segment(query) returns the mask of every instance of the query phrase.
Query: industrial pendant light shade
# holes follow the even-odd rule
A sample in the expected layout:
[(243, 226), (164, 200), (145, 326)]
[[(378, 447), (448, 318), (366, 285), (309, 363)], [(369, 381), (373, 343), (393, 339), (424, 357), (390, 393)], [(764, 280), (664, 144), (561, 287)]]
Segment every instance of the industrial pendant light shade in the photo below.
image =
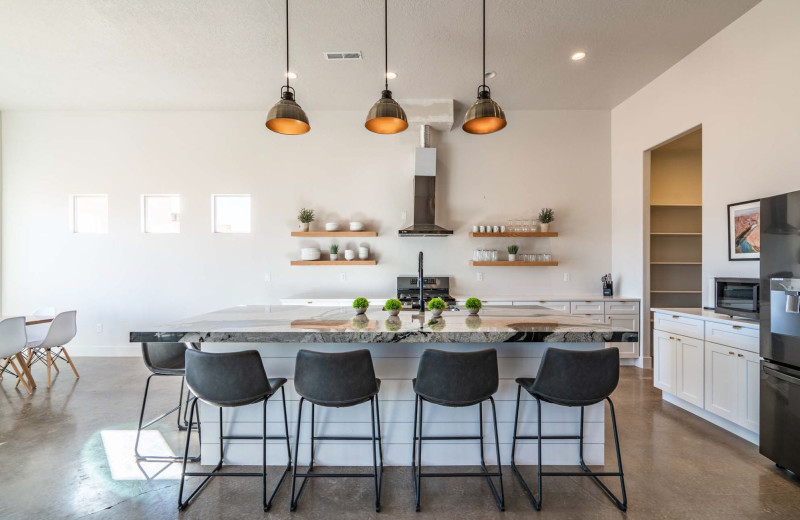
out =
[(380, 134), (394, 134), (402, 132), (408, 128), (408, 124), (406, 114), (400, 105), (392, 98), (392, 94), (388, 87), (388, 0), (384, 0), (385, 27), (385, 87), (382, 92), (381, 97), (371, 108), (366, 118), (365, 127), (370, 131)]
[(281, 94), (280, 99), (270, 110), (267, 117), (266, 126), (270, 130), (283, 135), (296, 135), (303, 134), (309, 131), (310, 127), (308, 117), (300, 106), (295, 100), (295, 92), (289, 83), (290, 76), (289, 71), (289, 27), (288, 0), (286, 2), (286, 85), (281, 87)]
[(462, 128), (465, 132), (473, 134), (489, 134), (503, 129), (507, 124), (505, 115), (502, 109), (495, 101), (491, 99), (491, 93), (490, 89), (484, 82), (486, 78), (486, 2), (483, 0), (483, 69), (482, 84), (479, 86), (477, 99), (465, 114), (464, 121)]
[(274, 132), (286, 135), (296, 135), (303, 134), (309, 131), (310, 127), (307, 116), (301, 107), (294, 100), (294, 88), (282, 86), (281, 98), (269, 111), (266, 123), (266, 127)]

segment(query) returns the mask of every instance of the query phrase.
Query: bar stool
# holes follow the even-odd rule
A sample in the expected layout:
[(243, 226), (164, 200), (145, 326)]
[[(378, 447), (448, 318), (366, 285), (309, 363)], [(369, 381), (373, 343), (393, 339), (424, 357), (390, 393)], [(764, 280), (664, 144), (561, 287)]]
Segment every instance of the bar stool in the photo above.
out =
[[(592, 478), (621, 511), (627, 511), (627, 501), (614, 406), (609, 396), (617, 386), (619, 379), (619, 352), (616, 347), (591, 351), (577, 351), (549, 348), (542, 359), (536, 378), (517, 378), (518, 388), (511, 458), (511, 467), (536, 510), (540, 510), (542, 501), (542, 476), (587, 476)], [(605, 400), (609, 403), (619, 472), (591, 472), (583, 460), (584, 408)], [(542, 472), (542, 439), (579, 439), (579, 462), (582, 472)], [(543, 436), (541, 432), (541, 419), (542, 401), (562, 406), (580, 407), (580, 432), (578, 436), (559, 435)], [(527, 485), (515, 463), (515, 449), (517, 439), (537, 439), (538, 455), (537, 467), (538, 483), (538, 500)], [(521, 392), (523, 388), (537, 401), (537, 436), (517, 435)], [(622, 502), (597, 478), (602, 476), (619, 476), (621, 486)]]
[[(183, 456), (163, 456), (141, 455), (139, 451), (140, 436), (142, 431), (177, 411), (177, 425), (179, 430), (186, 430), (188, 424), (185, 420), (185, 410), (183, 408), (183, 395), (185, 376), (185, 352), (189, 346), (185, 343), (142, 343), (142, 357), (145, 365), (151, 373), (147, 378), (137, 430), (135, 446), (135, 453), (137, 460), (156, 462), (181, 461)], [(143, 425), (143, 420), (151, 379), (156, 376), (167, 377), (181, 377), (181, 384), (178, 405), (154, 419)], [(196, 462), (200, 460), (200, 456), (188, 458), (189, 461)], [(186, 403), (188, 409), (189, 392), (187, 391)], [(182, 421), (181, 410), (184, 410), (184, 417)]]
[[(300, 396), (291, 492), (290, 511), (295, 511), (309, 477), (373, 477), (375, 485), (375, 510), (379, 513), (382, 484), (383, 462), (381, 441), (379, 405), (377, 396), (380, 388), (380, 380), (375, 377), (371, 354), (367, 349), (341, 353), (327, 353), (302, 350), (297, 353), (294, 383), (295, 389)], [(314, 440), (372, 440), (373, 473), (312, 473), (314, 466)], [(315, 431), (315, 421), (314, 414), (316, 406), (341, 408), (353, 406), (370, 402), (372, 432), (371, 436), (316, 436)], [(311, 402), (310, 453), (310, 463), (305, 473), (297, 473), (299, 443), (303, 404), (305, 400)], [(295, 497), (295, 483), (298, 477), (304, 478)], [(376, 460), (376, 442), (380, 461)]]
[[(420, 511), (422, 477), (485, 477), (500, 511), (504, 511), (504, 497), (496, 409), (493, 396), (497, 391), (499, 383), (499, 376), (496, 349), (491, 349), (469, 352), (450, 352), (432, 349), (427, 349), (422, 354), (418, 368), (417, 377), (412, 381), (415, 394), (415, 412), (414, 441), (412, 451), (412, 474), (414, 478), (415, 502), (416, 511)], [(481, 472), (437, 473), (422, 473), (422, 450), (423, 440), (480, 440), (480, 460)], [(462, 407), (478, 405), (479, 417), (479, 436), (423, 436), (423, 402), (449, 407)], [(484, 438), (482, 404), (488, 400), (492, 407), (498, 472), (489, 472), (484, 461)], [(491, 477), (499, 477), (499, 493), (495, 485)], [(419, 445), (417, 452), (417, 440)]]
[[(268, 511), (277, 492), (291, 468), (291, 456), (284, 385), (288, 381), (283, 378), (268, 378), (259, 353), (255, 350), (225, 353), (208, 353), (188, 348), (185, 352), (186, 378), (187, 386), (194, 396), (191, 405), (177, 509), (184, 510), (213, 477), (261, 477), (263, 481), (263, 511)], [(198, 411), (198, 400), (219, 408), (219, 461), (211, 472), (187, 472), (188, 451), (195, 415)], [(221, 472), (224, 456), (223, 441), (234, 439), (262, 440), (262, 472)], [(236, 435), (223, 435), (223, 408), (246, 406), (263, 402), (263, 417), (262, 436)], [(286, 440), (287, 464), (271, 495), (267, 499), (267, 439)], [(285, 435), (267, 435), (267, 403), (280, 387), (281, 393), (285, 431)], [(206, 477), (184, 502), (183, 497), (185, 477)]]

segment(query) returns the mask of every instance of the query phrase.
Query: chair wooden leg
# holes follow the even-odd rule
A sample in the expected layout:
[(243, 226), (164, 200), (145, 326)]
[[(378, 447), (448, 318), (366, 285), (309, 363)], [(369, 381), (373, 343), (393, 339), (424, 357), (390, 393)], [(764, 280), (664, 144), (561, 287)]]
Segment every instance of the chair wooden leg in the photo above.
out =
[(17, 367), (16, 363), (12, 359), (10, 363), (12, 367), (18, 378), (18, 381), (21, 382), (30, 395), (31, 392), (32, 394), (32, 390), (28, 383), (25, 379), (24, 372), (21, 372)]
[[(32, 376), (28, 365), (20, 352), (15, 355), (20, 366), (22, 372), (27, 379), (27, 382), (30, 388), (36, 388), (36, 383)], [(15, 389), (20, 383), (23, 378), (19, 378), (15, 385)]]
[(80, 376), (77, 370), (76, 369), (74, 364), (66, 349), (62, 347), (62, 352), (66, 358), (76, 377), (76, 378), (80, 378)]
[(0, 379), (1, 381), (5, 372), (5, 371), (10, 363), (10, 358), (7, 358), (4, 363), (2, 367), (1, 369), (0, 367)]
[(51, 385), (51, 371), (52, 359), (51, 350), (47, 348), (46, 353), (47, 375), (47, 388), (49, 389)]

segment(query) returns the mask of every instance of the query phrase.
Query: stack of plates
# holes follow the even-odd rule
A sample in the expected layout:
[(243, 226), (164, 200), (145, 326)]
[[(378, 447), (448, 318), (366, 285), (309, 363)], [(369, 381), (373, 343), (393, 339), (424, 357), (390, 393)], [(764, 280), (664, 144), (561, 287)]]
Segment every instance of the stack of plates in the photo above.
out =
[(363, 223), (356, 221), (354, 221), (349, 223), (350, 230), (353, 231), (360, 231), (364, 230), (365, 227)]
[(338, 223), (333, 222), (329, 222), (325, 224), (325, 227), (326, 231), (337, 231), (340, 227)]
[(301, 260), (308, 261), (319, 260), (321, 256), (320, 248), (301, 248)]

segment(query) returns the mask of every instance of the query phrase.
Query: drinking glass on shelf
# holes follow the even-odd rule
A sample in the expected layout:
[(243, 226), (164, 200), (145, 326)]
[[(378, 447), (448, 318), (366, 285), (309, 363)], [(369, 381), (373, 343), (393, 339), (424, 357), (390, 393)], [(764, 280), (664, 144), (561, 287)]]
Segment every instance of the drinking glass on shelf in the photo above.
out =
[(543, 257), (545, 262), (551, 262), (552, 260), (552, 255), (548, 253), (546, 254), (544, 254)]
[(493, 250), (492, 253), (492, 261), (497, 261), (498, 259), (498, 252), (497, 250)]

